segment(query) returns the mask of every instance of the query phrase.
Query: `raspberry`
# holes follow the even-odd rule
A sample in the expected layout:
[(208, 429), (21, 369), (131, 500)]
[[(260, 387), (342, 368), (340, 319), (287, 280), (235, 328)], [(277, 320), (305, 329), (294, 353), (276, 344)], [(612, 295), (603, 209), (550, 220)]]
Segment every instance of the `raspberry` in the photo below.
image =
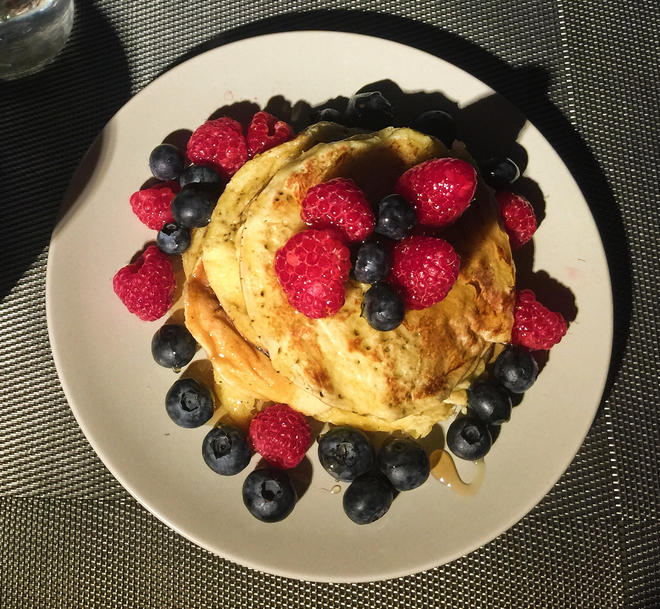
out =
[(406, 238), (396, 244), (393, 251), (392, 271), (391, 275), (394, 282), (401, 290), (406, 307), (410, 309), (424, 309), (444, 299), (451, 289), (458, 276), (460, 265), (459, 257), (449, 243), (441, 239), (428, 236), (414, 235)]
[(409, 201), (415, 209), (420, 224), (435, 227), (441, 227), (453, 223), (467, 208), (475, 193), (477, 181), (476, 172), (471, 164), (463, 160), (452, 158), (440, 158), (423, 162), (411, 168), (401, 175), (395, 186), (395, 191)]
[(349, 178), (335, 178), (326, 182), (315, 185), (309, 189), (302, 203), (302, 209), (301, 216), (304, 221), (314, 227), (321, 228), (332, 226), (341, 231), (350, 243), (364, 241), (373, 230), (375, 225), (375, 218), (362, 190)]
[(496, 197), (505, 229), (509, 237), (512, 249), (517, 249), (526, 243), (531, 239), (537, 228), (537, 224), (533, 208), (527, 199), (520, 195), (515, 194), (511, 192), (503, 191), (497, 193)]
[(291, 139), (294, 134), (293, 130), (290, 125), (283, 121), (279, 120), (274, 116), (266, 112), (261, 111), (254, 114), (247, 131), (247, 144), (250, 157), (254, 156)]
[(567, 331), (566, 321), (560, 313), (553, 312), (537, 301), (533, 290), (526, 289), (516, 293), (516, 301), (514, 309), (514, 322), (511, 340), (514, 345), (519, 345), (532, 350), (547, 350), (560, 341)]
[(207, 121), (195, 130), (187, 143), (187, 156), (194, 163), (204, 166), (210, 166), (217, 170), (224, 179), (228, 180), (248, 159), (247, 143), (243, 135), (240, 123), (228, 117), (224, 117)]
[(165, 182), (133, 193), (130, 198), (130, 204), (137, 218), (152, 230), (160, 230), (165, 224), (174, 222), (171, 210), (171, 203), (174, 197), (180, 190), (178, 183), (174, 182)]
[(156, 247), (151, 245), (141, 254), (136, 261), (120, 269), (113, 278), (113, 287), (115, 292), (131, 313), (146, 321), (153, 321), (163, 316), (172, 305), (173, 297), (176, 287), (176, 279), (170, 259)]
[(304, 283), (298, 287), (292, 297), (292, 305), (300, 312), (311, 318), (321, 318), (333, 315), (339, 311), (345, 302), (345, 295), (344, 282), (340, 280), (333, 280), (327, 281), (315, 280)]
[(311, 429), (304, 416), (286, 404), (277, 403), (268, 407), (256, 415), (250, 422), (248, 436), (249, 442), (254, 450), (273, 466), (288, 470), (298, 465), (305, 455), (312, 441)]
[(326, 230), (309, 229), (293, 235), (286, 244), (277, 251), (275, 258), (275, 270), (281, 286), (287, 297), (289, 303), (300, 312), (311, 318), (318, 318), (333, 315), (343, 306), (345, 297), (344, 284), (350, 270), (350, 252), (341, 240), (340, 235), (332, 229)]

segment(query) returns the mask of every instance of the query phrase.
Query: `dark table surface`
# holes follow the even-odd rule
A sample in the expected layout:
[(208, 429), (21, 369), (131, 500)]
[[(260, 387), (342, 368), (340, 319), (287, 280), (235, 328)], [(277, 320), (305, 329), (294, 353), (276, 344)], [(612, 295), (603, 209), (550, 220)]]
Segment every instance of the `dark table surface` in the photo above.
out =
[[(424, 607), (660, 607), (659, 445), (658, 314), (658, 139), (660, 12), (654, 0), (451, 0), (433, 3), (404, 0), (206, 2), (78, 0), (73, 36), (57, 60), (39, 75), (0, 86), (0, 205), (2, 221), (0, 293), (0, 607), (35, 607), (260, 607)], [(550, 494), (518, 524), (482, 549), (443, 567), (397, 580), (353, 585), (304, 583), (255, 572), (207, 553), (168, 529), (135, 502), (111, 476), (89, 446), (73, 418), (60, 387), (49, 348), (44, 307), (45, 273), (49, 238), (65, 188), (86, 149), (103, 126), (128, 99), (173, 64), (206, 48), (252, 35), (294, 29), (322, 29), (350, 31), (384, 37), (424, 49), (471, 72), (516, 104), (554, 145), (578, 181), (596, 219), (608, 254), (615, 302), (615, 339), (610, 380), (598, 415), (579, 454)]]

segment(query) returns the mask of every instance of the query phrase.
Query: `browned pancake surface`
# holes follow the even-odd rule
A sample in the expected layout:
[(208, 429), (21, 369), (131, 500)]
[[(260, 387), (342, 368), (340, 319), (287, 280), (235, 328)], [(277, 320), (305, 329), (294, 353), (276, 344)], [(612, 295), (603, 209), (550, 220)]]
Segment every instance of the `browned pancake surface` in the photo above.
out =
[(442, 403), (456, 385), (469, 376), (489, 353), (492, 342), (509, 340), (512, 321), (514, 273), (508, 239), (498, 224), (497, 213), (490, 191), (480, 186), (474, 202), (460, 220), (442, 235), (452, 243), (462, 259), (459, 278), (445, 300), (423, 311), (408, 311), (403, 324), (392, 332), (377, 332), (360, 315), (362, 297), (368, 286), (348, 281), (345, 306), (333, 317), (312, 320), (294, 310), (289, 304), (272, 269), (275, 253), (292, 235), (306, 228), (300, 218), (300, 204), (310, 186), (338, 176), (353, 178), (373, 203), (392, 191), (397, 178), (408, 168), (432, 157), (448, 155), (446, 149), (434, 139), (408, 129), (389, 129), (377, 134), (320, 145), (278, 171), (251, 204), (241, 229), (239, 255), (242, 290), (256, 342), (269, 353), (274, 369), (326, 404), (347, 412), (392, 421), (417, 414), (437, 420), (447, 417), (447, 405)]

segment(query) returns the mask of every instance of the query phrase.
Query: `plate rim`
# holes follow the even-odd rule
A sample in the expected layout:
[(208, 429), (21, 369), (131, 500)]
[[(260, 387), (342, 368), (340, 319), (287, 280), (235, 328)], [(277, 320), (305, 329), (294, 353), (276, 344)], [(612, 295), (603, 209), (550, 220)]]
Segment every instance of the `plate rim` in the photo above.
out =
[[(547, 482), (542, 494), (519, 508), (514, 515), (504, 521), (483, 540), (464, 549), (450, 554), (439, 562), (431, 561), (424, 565), (417, 565), (404, 573), (399, 570), (390, 570), (378, 576), (348, 578), (318, 577), (297, 573), (289, 569), (271, 569), (245, 556), (226, 551), (219, 552), (217, 548), (172, 521), (148, 501), (144, 500), (138, 490), (126, 482), (119, 468), (107, 462), (81, 412), (75, 405), (65, 374), (57, 342), (54, 338), (53, 286), (54, 282), (52, 260), (57, 254), (57, 240), (67, 214), (60, 214), (50, 240), (46, 270), (45, 303), (49, 343), (60, 383), (71, 411), (86, 439), (104, 466), (126, 491), (144, 508), (173, 531), (213, 554), (255, 570), (298, 580), (334, 583), (352, 583), (378, 581), (407, 576), (446, 564), (471, 553), (496, 539), (520, 521), (537, 505), (542, 501), (565, 473), (583, 445), (602, 401), (612, 360), (614, 313), (611, 274), (601, 233), (582, 190), (574, 176), (553, 145), (538, 127), (505, 96), (509, 104), (519, 111), (547, 144), (559, 163), (564, 166), (592, 219), (598, 235), (599, 253), (606, 266), (609, 283), (607, 310), (607, 342), (610, 346), (607, 356), (607, 364), (602, 371), (598, 389), (600, 398), (594, 408), (590, 421), (576, 447), (568, 452), (562, 462), (560, 474)], [(347, 37), (360, 38), (369, 43), (377, 42), (384, 45), (400, 47), (403, 51), (424, 54), (476, 81), (491, 92), (500, 95), (496, 90), (464, 69), (430, 52), (379, 36), (333, 30), (309, 30), (303, 29), (264, 34), (247, 37), (214, 47), (178, 63), (161, 73), (123, 104), (106, 123), (96, 136), (73, 173), (63, 200), (68, 201), (74, 186), (75, 177), (109, 126), (118, 116), (137, 103), (144, 92), (161, 79), (186, 70), (189, 64), (233, 46), (239, 46), (248, 41), (268, 40), (274, 38), (294, 38), (301, 35), (317, 34), (330, 37)]]

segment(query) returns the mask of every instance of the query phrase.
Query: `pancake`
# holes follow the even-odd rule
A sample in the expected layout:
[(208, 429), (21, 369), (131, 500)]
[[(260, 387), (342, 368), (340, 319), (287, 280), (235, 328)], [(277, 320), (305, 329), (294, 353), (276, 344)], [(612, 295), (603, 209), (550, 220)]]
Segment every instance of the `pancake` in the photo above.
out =
[[(256, 412), (269, 402), (287, 403), (297, 410), (318, 420), (340, 425), (347, 425), (370, 431), (392, 432), (404, 431), (415, 437), (427, 435), (435, 421), (448, 417), (455, 407), (449, 402), (442, 403), (436, 414), (437, 420), (425, 415), (413, 415), (393, 421), (386, 421), (373, 416), (365, 416), (332, 407), (312, 394), (295, 385), (285, 377), (275, 371), (269, 358), (261, 351), (246, 341), (238, 332), (217, 299), (207, 280), (201, 258), (191, 272), (184, 287), (184, 299), (186, 326), (205, 351), (213, 367), (215, 382), (214, 390), (218, 406), (217, 418), (226, 419), (245, 428)], [(459, 401), (465, 397), (460, 395), (453, 398)], [(467, 384), (456, 393), (463, 393)]]
[(209, 283), (225, 311), (241, 334), (249, 341), (254, 342), (254, 336), (246, 311), (240, 284), (238, 261), (234, 244), (234, 237), (243, 220), (243, 215), (253, 199), (270, 180), (273, 175), (285, 164), (320, 142), (328, 142), (344, 138), (355, 131), (334, 123), (322, 122), (310, 126), (293, 139), (258, 155), (247, 163), (235, 174), (227, 185), (215, 208), (209, 225), (203, 229), (196, 229), (191, 246), (183, 255), (184, 267), (187, 276), (191, 274), (201, 254), (203, 258), (205, 272)]
[[(391, 332), (377, 332), (360, 315), (362, 298), (369, 286), (350, 280), (346, 284), (346, 303), (334, 317), (310, 319), (291, 308), (272, 268), (276, 251), (294, 234), (306, 228), (300, 217), (301, 202), (310, 187), (335, 177), (352, 177), (372, 203), (392, 192), (397, 178), (408, 168), (430, 158), (451, 155), (439, 141), (409, 129), (387, 128), (378, 133), (318, 145), (280, 168), (250, 202), (237, 236), (241, 288), (253, 343), (268, 353), (271, 366), (284, 378), (334, 411), (362, 422), (375, 421), (384, 428), (402, 428), (414, 435), (425, 435), (436, 421), (449, 417), (453, 408), (445, 401), (454, 389), (471, 380), (491, 355), (493, 343), (509, 341), (513, 320), (514, 270), (508, 238), (499, 225), (496, 204), (489, 189), (480, 184), (469, 210), (442, 235), (452, 244), (461, 258), (461, 270), (456, 284), (442, 302), (421, 311), (407, 311), (403, 324)], [(452, 151), (452, 155), (466, 157), (464, 153)]]

